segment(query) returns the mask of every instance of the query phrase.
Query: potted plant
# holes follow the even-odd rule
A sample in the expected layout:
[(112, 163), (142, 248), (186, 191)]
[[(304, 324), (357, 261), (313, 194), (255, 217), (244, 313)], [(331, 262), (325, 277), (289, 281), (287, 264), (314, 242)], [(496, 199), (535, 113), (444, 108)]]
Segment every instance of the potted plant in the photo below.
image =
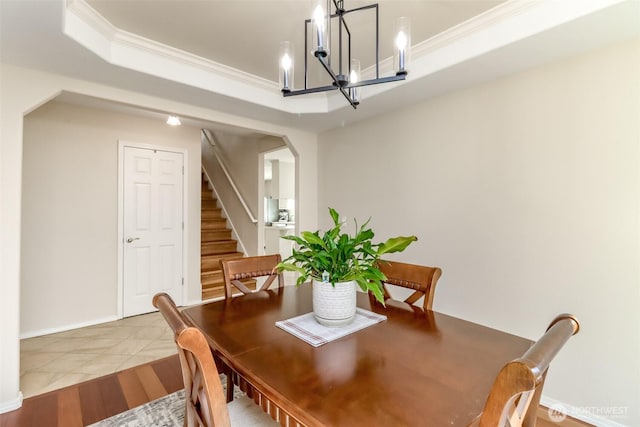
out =
[(334, 208), (328, 209), (335, 226), (322, 234), (318, 231), (313, 232), (303, 231), (300, 236), (287, 235), (281, 238), (294, 241), (298, 247), (293, 249), (292, 255), (276, 266), (279, 271), (287, 270), (299, 273), (297, 285), (312, 279), (314, 315), (320, 323), (329, 326), (338, 326), (350, 323), (356, 315), (356, 283), (364, 292), (371, 292), (384, 306), (384, 296), (382, 282), (386, 278), (376, 265), (383, 254), (403, 251), (408, 245), (417, 240), (416, 236), (402, 236), (391, 238), (383, 243), (373, 243), (374, 233), (368, 226), (371, 218), (359, 227), (354, 219), (356, 234), (352, 236), (342, 230), (339, 214)]

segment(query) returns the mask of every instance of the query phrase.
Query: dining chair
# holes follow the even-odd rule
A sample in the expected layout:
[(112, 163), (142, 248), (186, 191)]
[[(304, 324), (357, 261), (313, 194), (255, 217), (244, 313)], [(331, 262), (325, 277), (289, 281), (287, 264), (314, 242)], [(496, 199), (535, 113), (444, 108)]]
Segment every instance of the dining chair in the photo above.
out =
[(153, 297), (153, 304), (162, 314), (174, 333), (174, 339), (177, 345), (185, 391), (185, 426), (226, 427), (230, 426), (232, 421), (237, 425), (268, 426), (276, 424), (260, 407), (244, 396), (227, 403), (213, 355), (207, 341), (202, 332), (191, 323), (177, 308), (174, 302), (167, 293), (159, 293)]
[(570, 314), (561, 314), (552, 321), (544, 334), (523, 356), (508, 363), (501, 369), (491, 389), (481, 414), (471, 426), (486, 427), (532, 427), (536, 425), (537, 411), (549, 364), (572, 335), (579, 333), (580, 325), (576, 317)]
[(412, 305), (424, 296), (423, 305), (424, 310), (431, 310), (435, 293), (436, 284), (442, 273), (441, 269), (437, 267), (432, 267), (386, 260), (379, 260), (378, 267), (387, 279), (383, 283), (383, 289), (385, 300), (394, 299), (389, 291), (388, 284), (410, 289), (415, 291), (404, 300), (404, 302)]
[[(284, 283), (283, 274), (275, 271), (275, 266), (282, 261), (280, 254), (256, 256), (229, 260), (220, 260), (225, 284), (225, 297), (230, 299), (233, 295), (233, 286), (244, 294), (248, 294), (268, 289), (277, 278), (278, 287), (283, 287)], [(254, 279), (266, 276), (266, 279), (258, 289), (254, 290), (249, 289), (242, 281), (247, 280)]]

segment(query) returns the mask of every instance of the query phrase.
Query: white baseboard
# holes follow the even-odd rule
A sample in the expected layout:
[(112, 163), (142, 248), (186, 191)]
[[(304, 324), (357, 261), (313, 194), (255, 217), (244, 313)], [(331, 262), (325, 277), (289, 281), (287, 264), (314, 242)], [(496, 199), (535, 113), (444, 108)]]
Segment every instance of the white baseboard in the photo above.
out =
[(578, 407), (570, 405), (552, 398), (542, 396), (540, 403), (543, 406), (557, 411), (575, 419), (579, 420), (598, 427), (630, 427), (630, 425), (620, 423), (609, 418), (605, 418), (605, 416), (616, 417), (622, 420), (626, 418), (626, 414), (629, 409), (628, 407), (613, 407), (609, 406), (595, 407)]
[(24, 339), (29, 338), (61, 332), (65, 332), (71, 330), (100, 324), (114, 321), (122, 319), (121, 317), (115, 316), (106, 317), (97, 319), (93, 319), (89, 321), (73, 324), (66, 325), (58, 327), (26, 332), (20, 335), (20, 339)]
[(17, 397), (8, 401), (0, 402), (0, 414), (1, 414), (12, 411), (18, 409), (22, 406), (23, 398), (23, 394), (19, 391)]

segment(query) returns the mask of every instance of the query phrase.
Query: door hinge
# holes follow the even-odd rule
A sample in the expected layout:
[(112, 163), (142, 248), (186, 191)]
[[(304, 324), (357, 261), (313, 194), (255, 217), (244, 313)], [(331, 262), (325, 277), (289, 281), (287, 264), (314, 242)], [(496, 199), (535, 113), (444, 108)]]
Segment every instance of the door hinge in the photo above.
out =
[(182, 175), (184, 175), (184, 166), (182, 166)]
[(184, 278), (181, 278), (181, 285), (184, 286)]

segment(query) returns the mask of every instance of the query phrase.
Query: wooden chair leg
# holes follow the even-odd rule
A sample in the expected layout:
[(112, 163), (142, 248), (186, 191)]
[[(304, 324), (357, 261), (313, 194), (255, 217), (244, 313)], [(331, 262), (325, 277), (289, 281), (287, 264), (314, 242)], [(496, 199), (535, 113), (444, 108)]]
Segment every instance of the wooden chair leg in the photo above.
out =
[(226, 399), (227, 403), (233, 401), (234, 395), (234, 389), (233, 372), (227, 365), (226, 370), (227, 386), (226, 395)]

